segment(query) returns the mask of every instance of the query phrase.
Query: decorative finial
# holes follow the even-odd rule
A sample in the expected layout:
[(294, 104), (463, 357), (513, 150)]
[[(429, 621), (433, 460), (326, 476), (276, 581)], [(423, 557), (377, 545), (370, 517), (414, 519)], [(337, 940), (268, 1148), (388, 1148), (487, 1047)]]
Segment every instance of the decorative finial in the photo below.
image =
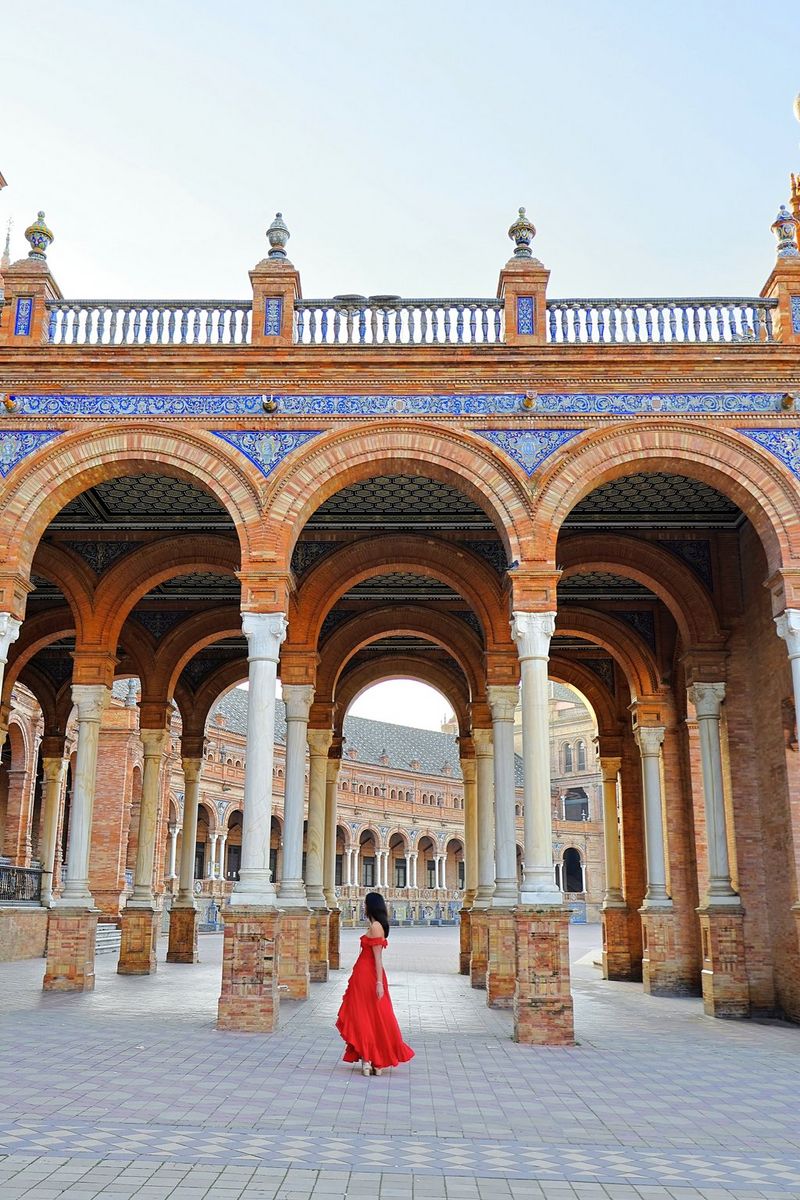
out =
[(7, 225), (7, 229), (4, 249), (2, 257), (0, 260), (0, 270), (4, 270), (10, 266), (10, 238), (12, 223), (10, 218)]
[(526, 211), (524, 207), (520, 207), (518, 211), (518, 217), (508, 230), (508, 236), (515, 242), (514, 258), (532, 258), (531, 243), (536, 233), (535, 227), (525, 216)]
[(796, 219), (788, 210), (785, 205), (781, 205), (779, 212), (771, 228), (777, 239), (777, 255), (778, 259), (800, 257), (796, 239), (797, 223)]
[(128, 678), (127, 691), (125, 702), (125, 708), (136, 708), (137, 704), (137, 680), (133, 677)]
[(54, 236), (45, 223), (44, 212), (40, 211), (35, 222), (30, 225), (25, 231), (25, 237), (31, 246), (29, 257), (36, 260), (45, 261), (47, 249), (54, 240)]
[(267, 258), (287, 260), (286, 247), (290, 234), (281, 212), (277, 212), (275, 218), (267, 230), (267, 236), (270, 246)]

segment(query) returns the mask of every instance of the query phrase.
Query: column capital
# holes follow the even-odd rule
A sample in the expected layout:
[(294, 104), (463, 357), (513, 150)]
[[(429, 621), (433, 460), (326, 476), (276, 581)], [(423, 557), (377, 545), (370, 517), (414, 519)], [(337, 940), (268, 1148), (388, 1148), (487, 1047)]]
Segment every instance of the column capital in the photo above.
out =
[(199, 782), (203, 763), (203, 759), (199, 757), (183, 757), (181, 761), (184, 777), (186, 784), (191, 784)]
[(658, 756), (665, 737), (665, 726), (638, 726), (634, 732), (635, 739), (643, 757)]
[(310, 754), (327, 757), (333, 738), (333, 731), (328, 729), (308, 729), (307, 736)]
[(476, 763), (474, 758), (461, 758), (460, 764), (462, 775), (462, 780), (464, 784), (475, 782), (476, 778)]
[(287, 618), (283, 612), (258, 613), (254, 612), (242, 612), (242, 629), (248, 643), (248, 661), (265, 660), (277, 663), (279, 659), (280, 647), (285, 639), (287, 630)]
[(780, 614), (774, 618), (778, 636), (786, 641), (790, 659), (800, 656), (800, 609), (787, 608)]
[(600, 756), (600, 763), (601, 773), (603, 782), (611, 781), (616, 782), (617, 777), (621, 767), (622, 761), (621, 757)]
[(315, 687), (310, 684), (283, 684), (282, 689), (282, 694), (286, 709), (286, 721), (308, 721), (310, 709), (313, 703), (315, 694)]
[(166, 750), (168, 739), (168, 731), (165, 729), (144, 728), (139, 730), (139, 735), (143, 748), (144, 758), (160, 758)]
[(42, 756), (42, 769), (44, 778), (46, 782), (56, 782), (63, 771), (67, 764), (67, 760), (62, 756), (56, 757)]
[(21, 626), (21, 621), (15, 618), (8, 612), (0, 612), (0, 663), (5, 664), (7, 661), (9, 650), (12, 643), (17, 640)]
[(100, 721), (104, 712), (110, 703), (111, 689), (104, 684), (73, 684), (71, 692), (73, 704), (78, 709), (78, 721)]
[(327, 783), (334, 784), (338, 781), (338, 777), (341, 765), (341, 757), (331, 757), (329, 754), (326, 772), (326, 779)]
[(694, 706), (698, 719), (709, 718), (719, 719), (721, 702), (725, 699), (726, 685), (721, 683), (696, 683), (687, 689), (688, 697)]
[(555, 628), (556, 612), (512, 612), (511, 635), (517, 646), (520, 660), (533, 659), (548, 660), (550, 643)]
[(513, 721), (516, 708), (519, 701), (519, 690), (516, 686), (498, 685), (490, 685), (487, 689), (487, 699), (491, 710), (493, 721)]
[(473, 728), (472, 737), (476, 758), (490, 756), (493, 754), (493, 736), (491, 728)]

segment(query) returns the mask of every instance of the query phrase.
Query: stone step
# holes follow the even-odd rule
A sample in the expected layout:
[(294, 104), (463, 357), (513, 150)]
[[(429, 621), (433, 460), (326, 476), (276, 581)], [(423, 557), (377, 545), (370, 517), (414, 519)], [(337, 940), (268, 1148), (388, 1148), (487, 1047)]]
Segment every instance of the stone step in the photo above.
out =
[(108, 923), (98, 923), (96, 941), (96, 953), (116, 953), (120, 950), (121, 932), (118, 926)]

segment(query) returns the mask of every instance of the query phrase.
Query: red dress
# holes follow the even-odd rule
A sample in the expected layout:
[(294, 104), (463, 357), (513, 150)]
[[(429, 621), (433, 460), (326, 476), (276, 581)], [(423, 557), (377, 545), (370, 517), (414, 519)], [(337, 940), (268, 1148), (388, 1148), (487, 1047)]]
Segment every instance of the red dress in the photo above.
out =
[(373, 946), (387, 947), (386, 938), (370, 938), (365, 934), (360, 937), (361, 952), (354, 966), (337, 1018), (336, 1027), (347, 1044), (343, 1058), (345, 1062), (367, 1061), (377, 1068), (393, 1067), (412, 1058), (415, 1052), (404, 1043), (392, 1006), (385, 971), (383, 975), (384, 995), (379, 1001), (376, 994), (377, 976)]

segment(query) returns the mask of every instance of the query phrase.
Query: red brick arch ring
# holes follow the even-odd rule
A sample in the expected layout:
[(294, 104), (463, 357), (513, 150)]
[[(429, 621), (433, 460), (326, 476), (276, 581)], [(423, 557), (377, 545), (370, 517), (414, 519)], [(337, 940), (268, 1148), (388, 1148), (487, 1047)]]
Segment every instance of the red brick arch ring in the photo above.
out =
[(531, 499), (526, 479), (507, 456), (474, 433), (422, 422), (389, 420), (380, 423), (336, 429), (316, 438), (300, 453), (291, 455), (271, 473), (264, 488), (263, 503), (279, 568), (289, 569), (293, 547), (306, 522), (317, 508), (335, 493), (355, 483), (381, 475), (421, 475), (452, 486), (479, 505), (492, 521), (512, 561), (530, 558), (533, 542)]
[(684, 420), (644, 420), (594, 430), (569, 442), (569, 450), (554, 457), (551, 467), (546, 464), (534, 484), (535, 544), (533, 559), (556, 562), (556, 543), (562, 524), (576, 504), (598, 486), (633, 473), (656, 472), (684, 475), (713, 487), (733, 501), (752, 522), (765, 549), (770, 574), (800, 557), (800, 525), (796, 519), (800, 502), (800, 485), (778, 459), (743, 435), (729, 429), (716, 428)]
[(614, 697), (598, 676), (578, 659), (574, 660), (556, 654), (551, 656), (548, 669), (550, 678), (576, 690), (589, 706), (596, 721), (599, 737), (618, 735), (621, 731), (621, 722)]
[(382, 656), (375, 661), (364, 663), (342, 674), (338, 682), (335, 695), (336, 709), (334, 735), (341, 736), (346, 713), (355, 700), (370, 687), (379, 682), (407, 678), (417, 679), (437, 689), (453, 707), (456, 715), (460, 737), (468, 736), (470, 727), (469, 708), (469, 691), (463, 674), (440, 663), (426, 661), (422, 656), (405, 655), (397, 658)]
[[(566, 605), (559, 609), (556, 619), (555, 636), (570, 636), (587, 640), (603, 647), (619, 665), (628, 683), (632, 701), (654, 696), (662, 692), (660, 676), (654, 655), (645, 641), (637, 632), (623, 622), (611, 616), (577, 606)], [(553, 654), (559, 653), (557, 645), (553, 647)]]

